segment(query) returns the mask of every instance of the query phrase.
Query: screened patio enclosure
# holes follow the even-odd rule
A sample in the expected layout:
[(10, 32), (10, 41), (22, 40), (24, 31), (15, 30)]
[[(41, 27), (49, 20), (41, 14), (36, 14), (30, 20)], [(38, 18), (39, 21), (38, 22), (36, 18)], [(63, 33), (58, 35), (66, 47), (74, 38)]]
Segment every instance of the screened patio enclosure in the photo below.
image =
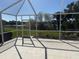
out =
[[(37, 1), (31, 0), (5, 0), (7, 1), (3, 0), (0, 0), (0, 53), (1, 53), (8, 50), (10, 48), (14, 49), (15, 48), (16, 50), (20, 59), (26, 59), (24, 55), (21, 55), (22, 51), (20, 53), (20, 46), (22, 50), (23, 49), (23, 47), (25, 52), (22, 53), (24, 53), (26, 52), (30, 50), (31, 51), (33, 50), (29, 48), (31, 47), (40, 49), (42, 49), (43, 48), (44, 50), (42, 54), (45, 56), (40, 58), (37, 57), (39, 59), (52, 59), (52, 54), (53, 53), (55, 53), (55, 51), (52, 52), (52, 50), (52, 49), (57, 50), (62, 50), (68, 52), (68, 50), (71, 57), (71, 59), (78, 57), (79, 58), (77, 55), (79, 55), (79, 45), (78, 47), (79, 43), (79, 1), (77, 0), (35, 0)], [(78, 52), (78, 54), (76, 53), (71, 54), (73, 50), (73, 52)], [(26, 51), (25, 50), (24, 46), (25, 47), (29, 49), (25, 49), (28, 50)], [(62, 57), (61, 55), (59, 56), (57, 53), (57, 57), (58, 56), (61, 57)], [(36, 53), (35, 51), (35, 56), (36, 58)], [(40, 53), (38, 52), (38, 57)], [(70, 58), (68, 54), (67, 56), (69, 58)], [(37, 51), (42, 51), (43, 50), (39, 50)], [(57, 59), (56, 57), (53, 59)], [(12, 51), (11, 49), (10, 53)], [(55, 55), (53, 54), (55, 57), (56, 55)], [(28, 58), (31, 59), (31, 57)], [(65, 57), (61, 58), (64, 59), (64, 58)], [(62, 54), (64, 53), (63, 51)], [(76, 57), (73, 56), (75, 55)], [(14, 48), (12, 48), (13, 46)], [(59, 54), (59, 51), (58, 52)]]
[[(9, 2), (7, 1), (2, 1), (1, 6), (0, 10), (1, 9), (2, 9), (4, 10), (1, 10), (1, 17), (2, 19), (6, 19), (6, 15), (9, 15), (7, 17), (11, 20), (8, 21), (12, 20), (8, 17), (11, 17), (11, 15), (13, 20), (14, 18), (16, 22), (16, 23), (15, 27), (13, 28), (17, 30), (15, 30), (16, 32), (15, 36), (16, 35), (15, 37), (17, 37), (21, 36), (22, 38), (25, 37), (29, 37), (27, 36), (31, 37), (29, 36), (37, 37), (38, 35), (38, 38), (40, 34), (41, 36), (40, 32), (42, 31), (38, 32), (38, 26), (40, 23), (40, 19), (37, 18), (41, 16), (38, 16), (38, 14), (40, 11), (44, 11), (44, 12), (48, 11), (52, 8), (46, 10), (46, 11), (43, 10), (44, 7), (46, 9), (47, 4), (48, 0), (46, 3), (46, 5), (42, 6), (40, 6), (41, 2), (43, 4), (44, 1), (38, 1), (40, 0), (35, 1), (31, 1), (31, 2), (28, 0), (18, 0), (20, 1), (16, 1), (12, 4), (11, 2), (11, 5), (7, 6), (10, 1)], [(9, 25), (7, 26), (6, 24), (5, 25), (1, 19), (1, 28), (2, 38), (2, 42), (4, 42), (4, 35), (3, 34), (6, 30), (7, 32), (6, 27), (8, 27), (8, 26), (13, 27), (11, 26)], [(19, 27), (18, 22), (19, 21), (21, 21), (21, 25)], [(60, 4), (60, 6), (62, 5), (59, 3), (61, 3), (59, 0), (57, 4)], [(19, 29), (21, 29), (20, 33), (21, 31), (20, 35), (19, 33)], [(52, 14), (48, 14), (50, 15), (51, 18), (52, 16)], [(49, 8), (51, 5), (48, 5)], [(58, 29), (57, 32), (59, 33)], [(26, 32), (27, 31), (27, 33), (23, 33)], [(49, 2), (51, 2), (50, 0)], [(4, 7), (4, 9), (2, 8)], [(7, 5), (4, 5), (5, 4)], [(3, 4), (3, 7), (2, 6)], [(60, 11), (60, 8), (59, 9)]]

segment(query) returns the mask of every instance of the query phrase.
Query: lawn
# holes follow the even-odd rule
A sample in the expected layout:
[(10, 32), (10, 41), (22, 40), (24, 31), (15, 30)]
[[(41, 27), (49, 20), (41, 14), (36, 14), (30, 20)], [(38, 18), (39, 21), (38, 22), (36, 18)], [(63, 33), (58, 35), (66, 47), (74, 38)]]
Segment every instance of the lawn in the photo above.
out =
[[(58, 31), (46, 30), (37, 30), (37, 36), (41, 38), (46, 38), (55, 39), (59, 39), (59, 32)], [(67, 32), (61, 32), (61, 39), (72, 40), (79, 40), (79, 33), (70, 32), (66, 33)], [(17, 32), (16, 29), (12, 28), (6, 28), (4, 32), (12, 32), (13, 35), (12, 36), (14, 39), (17, 35), (16, 34), (18, 33), (18, 36), (21, 37), (22, 37), (22, 30), (20, 29), (19, 28)], [(23, 32), (23, 36), (29, 37), (30, 35), (36, 37), (36, 30), (31, 30), (30, 33), (28, 29), (24, 29)]]
[[(59, 32), (56, 32), (51, 30), (37, 30), (37, 36), (42, 38), (54, 38), (54, 39), (58, 39), (59, 38)], [(13, 28), (6, 28), (4, 31), (4, 32), (12, 32), (13, 36), (14, 39), (17, 36), (16, 34), (17, 34), (17, 32), (18, 32), (18, 36), (20, 36), (21, 37), (22, 36), (22, 30), (18, 29), (18, 31), (16, 31), (16, 29)], [(29, 30), (28, 29), (25, 30), (24, 28), (23, 33), (24, 36), (28, 36), (30, 35), (35, 37), (36, 36), (36, 30), (32, 30), (29, 32)], [(29, 34), (30, 33), (30, 34)]]

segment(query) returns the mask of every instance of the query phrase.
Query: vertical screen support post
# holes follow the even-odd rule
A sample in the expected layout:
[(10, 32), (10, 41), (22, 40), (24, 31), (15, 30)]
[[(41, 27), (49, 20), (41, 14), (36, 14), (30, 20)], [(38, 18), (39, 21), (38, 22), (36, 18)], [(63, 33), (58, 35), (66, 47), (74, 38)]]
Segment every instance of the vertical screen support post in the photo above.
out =
[(4, 38), (3, 29), (3, 25), (2, 16), (0, 12), (0, 19), (1, 31), (1, 35), (2, 39), (1, 37), (2, 40), (1, 47), (4, 43)]

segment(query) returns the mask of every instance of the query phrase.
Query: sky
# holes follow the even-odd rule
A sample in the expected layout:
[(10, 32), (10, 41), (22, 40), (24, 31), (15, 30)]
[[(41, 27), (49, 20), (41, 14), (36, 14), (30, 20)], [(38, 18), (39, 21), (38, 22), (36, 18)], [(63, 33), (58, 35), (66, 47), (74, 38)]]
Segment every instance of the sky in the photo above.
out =
[[(34, 6), (36, 13), (43, 12), (43, 13), (49, 13), (52, 14), (58, 11), (63, 11), (66, 8), (66, 6), (73, 1), (75, 1), (75, 0), (30, 0), (32, 2), (32, 4)], [(26, 0), (26, 2), (23, 4), (23, 6), (22, 6), (21, 10), (19, 11), (19, 13), (18, 13), (20, 15), (34, 14), (33, 10), (32, 9), (28, 3), (27, 0)], [(14, 14), (15, 16), (20, 7), (22, 5), (23, 1), (19, 3), (16, 5), (8, 9), (8, 10), (4, 11), (4, 13), (10, 13), (10, 14)], [(3, 15), (3, 19), (7, 19), (8, 22), (9, 20), (14, 20), (16, 18), (12, 16), (9, 16), (9, 15)], [(9, 2), (6, 1), (6, 5), (3, 5), (3, 7), (2, 8), (0, 8), (0, 10), (4, 7), (8, 6), (9, 3), (12, 3), (12, 0), (8, 0)], [(15, 0), (13, 0), (14, 2)], [(4, 4), (5, 2), (3, 3)], [(4, 0), (5, 1), (5, 0)], [(1, 3), (1, 2), (0, 2)], [(0, 5), (1, 6), (1, 5)]]

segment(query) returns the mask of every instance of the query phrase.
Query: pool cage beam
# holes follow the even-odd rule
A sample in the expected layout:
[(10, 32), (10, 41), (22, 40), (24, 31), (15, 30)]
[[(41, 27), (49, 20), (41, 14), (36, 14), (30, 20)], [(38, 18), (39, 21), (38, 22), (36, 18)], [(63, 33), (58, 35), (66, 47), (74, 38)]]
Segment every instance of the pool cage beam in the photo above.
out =
[(1, 13), (5, 15), (16, 16), (16, 15), (11, 14), (7, 13)]
[[(59, 15), (60, 15), (59, 26), (59, 40), (61, 40), (61, 35), (62, 29), (61, 28), (62, 24), (61, 26), (62, 15), (65, 15), (60, 12)], [(61, 4), (61, 8), (63, 8), (63, 0), (62, 0)]]
[[(15, 43), (14, 45), (17, 52), (20, 58), (21, 59), (22, 59), (22, 57), (16, 45), (18, 38), (18, 24), (17, 22), (18, 18), (17, 20), (18, 14), (19, 13), (21, 9), (24, 4), (25, 0), (24, 0), (22, 4), (17, 12), (16, 17), (15, 15), (16, 19), (16, 36), (17, 34), (16, 38)], [(23, 41), (22, 44), (23, 46)], [(21, 19), (22, 19), (22, 18), (21, 17)]]
[[(17, 12), (16, 16), (14, 17), (18, 17), (18, 13), (19, 13), (21, 9), (24, 4), (25, 0), (24, 0), (22, 4)], [(16, 20), (16, 28), (17, 34), (16, 34), (18, 38), (18, 30), (17, 18)], [(17, 37), (16, 39), (15, 46), (16, 44), (18, 39)]]
[(31, 0), (28, 0), (28, 2), (30, 5), (35, 15), (36, 27), (36, 39), (37, 37), (37, 14), (31, 2), (29, 1)]
[[(18, 16), (18, 14), (20, 12), (20, 9), (22, 8), (23, 4), (25, 4), (23, 3), (20, 8), (20, 9), (18, 10), (17, 15), (15, 16), (16, 17), (16, 31), (17, 31), (16, 35), (17, 34), (17, 38), (16, 37), (15, 43), (14, 45), (18, 53), (18, 55), (19, 55), (20, 59), (22, 59), (22, 57), (21, 54), (19, 53), (19, 50), (17, 49), (16, 44), (18, 39), (18, 24), (17, 24), (17, 16)], [(32, 5), (31, 2), (28, 0), (28, 2), (33, 10), (36, 16), (37, 15), (36, 12), (35, 12), (34, 7)], [(24, 41), (22, 41), (22, 45), (23, 45)], [(21, 16), (21, 21), (22, 21), (22, 16)], [(25, 3), (25, 0), (24, 0)], [(33, 40), (32, 43), (33, 43)], [(22, 28), (22, 29), (24, 29)], [(24, 31), (22, 30), (22, 31)], [(23, 38), (22, 39), (23, 40)], [(22, 25), (23, 25), (23, 24)]]
[[(22, 27), (22, 46), (24, 43), (23, 32), (23, 22), (22, 17), (21, 15)], [(21, 9), (24, 4), (24, 2), (27, 0), (24, 0), (24, 1), (20, 7), (17, 13), (16, 17), (18, 17), (18, 13), (19, 13)], [(16, 29), (17, 33), (17, 37), (18, 37), (18, 26), (17, 21), (16, 19), (16, 24), (17, 28)], [(30, 37), (30, 39), (31, 41), (34, 46), (35, 47), (34, 43)], [(15, 45), (16, 45), (18, 38), (17, 39), (16, 37)], [(29, 27), (30, 27), (30, 26), (29, 25)], [(29, 30), (30, 30), (30, 29), (29, 28)]]
[(32, 16), (29, 16), (29, 36), (31, 36), (31, 22), (30, 24), (31, 18), (30, 17)]
[(1, 25), (0, 23), (1, 27), (1, 31), (2, 41), (1, 47), (4, 43), (4, 36), (3, 32), (4, 34), (3, 28), (3, 24), (2, 17), (2, 13), (6, 10), (10, 8), (15, 5), (21, 1), (23, 0), (20, 0), (18, 1), (17, 2), (12, 4), (1, 11), (0, 12), (0, 17)]
[(4, 43), (4, 39), (3, 28), (3, 23), (2, 18), (2, 14), (0, 12), (0, 19), (1, 31), (1, 36), (2, 40), (1, 47)]
[[(32, 39), (31, 34), (31, 25), (30, 21), (32, 21), (30, 19), (31, 15), (27, 17), (29, 17), (29, 34), (30, 40), (32, 43), (35, 48), (35, 45)], [(24, 29), (23, 18), (23, 16), (21, 16), (21, 20), (22, 24), (21, 22), (22, 28), (21, 26), (22, 32), (22, 47), (23, 45), (24, 43), (25, 45), (24, 41), (24, 37), (23, 39), (24, 31), (23, 33)]]
[(17, 37), (14, 45), (16, 46), (16, 45), (18, 38), (18, 25), (17, 20), (18, 14), (20, 11), (25, 1), (26, 0), (24, 0), (22, 4), (17, 12), (15, 17), (16, 19), (16, 30), (17, 32), (16, 33)]
[(24, 39), (23, 36), (24, 34), (23, 29), (24, 31), (23, 21), (22, 16), (21, 16), (22, 28), (22, 47), (24, 43)]
[(15, 16), (16, 18), (16, 37), (15, 44), (14, 45), (17, 52), (20, 58), (21, 59), (22, 59), (22, 57), (16, 45), (18, 38), (18, 27), (17, 20), (17, 16)]
[(14, 46), (16, 46), (16, 45), (18, 38), (18, 27), (17, 20), (17, 16), (15, 16), (16, 22), (16, 38)]
[(23, 0), (21, 0), (17, 1), (16, 3), (14, 3), (11, 5), (5, 8), (4, 10), (0, 11), (0, 13), (2, 13), (6, 10), (12, 7), (18, 3), (22, 1)]
[(30, 40), (35, 48), (35, 45), (32, 39), (31, 32), (31, 22), (30, 24), (31, 19), (30, 21), (31, 17), (30, 19), (31, 16), (29, 16), (29, 32)]
[[(23, 22), (22, 17), (21, 15), (22, 27), (22, 46), (24, 43), (23, 32)], [(24, 2), (27, 0), (24, 0), (23, 4), (22, 4), (17, 13), (17, 17), (18, 16), (18, 12), (19, 13), (21, 9), (24, 4)], [(30, 39), (32, 43), (34, 46), (35, 48), (34, 41), (33, 43), (31, 36)], [(30, 29), (30, 24), (29, 26), (29, 31)], [(29, 17), (30, 19), (30, 16)], [(16, 22), (17, 22), (17, 21), (16, 20)], [(17, 29), (18, 31), (18, 28)], [(29, 34), (30, 36), (30, 33)], [(18, 39), (17, 38), (17, 40), (18, 40)]]
[[(16, 46), (16, 41), (17, 43), (18, 38), (16, 38), (15, 47), (20, 57), (20, 59), (22, 59), (21, 55), (18, 50)], [(16, 30), (18, 30), (17, 24), (18, 26), (17, 21), (17, 17), (19, 12), (21, 8), (20, 8), (17, 13), (16, 20)], [(22, 17), (21, 15), (22, 27), (22, 35), (23, 33), (23, 22)], [(23, 34), (22, 37), (22, 46), (24, 43)], [(32, 8), (36, 15), (35, 9), (34, 11), (32, 4), (31, 6)], [(29, 0), (28, 1), (31, 5), (31, 2)], [(32, 42), (33, 45), (33, 42), (31, 38), (30, 38)], [(25, 3), (21, 4), (23, 5)], [(18, 32), (17, 35), (18, 37)], [(22, 6), (21, 6), (21, 7), (22, 7)]]
[(22, 57), (16, 45), (18, 38), (18, 25), (17, 20), (17, 16), (15, 16), (16, 20), (16, 39), (14, 45), (17, 52), (20, 58), (21, 59), (22, 59)]

